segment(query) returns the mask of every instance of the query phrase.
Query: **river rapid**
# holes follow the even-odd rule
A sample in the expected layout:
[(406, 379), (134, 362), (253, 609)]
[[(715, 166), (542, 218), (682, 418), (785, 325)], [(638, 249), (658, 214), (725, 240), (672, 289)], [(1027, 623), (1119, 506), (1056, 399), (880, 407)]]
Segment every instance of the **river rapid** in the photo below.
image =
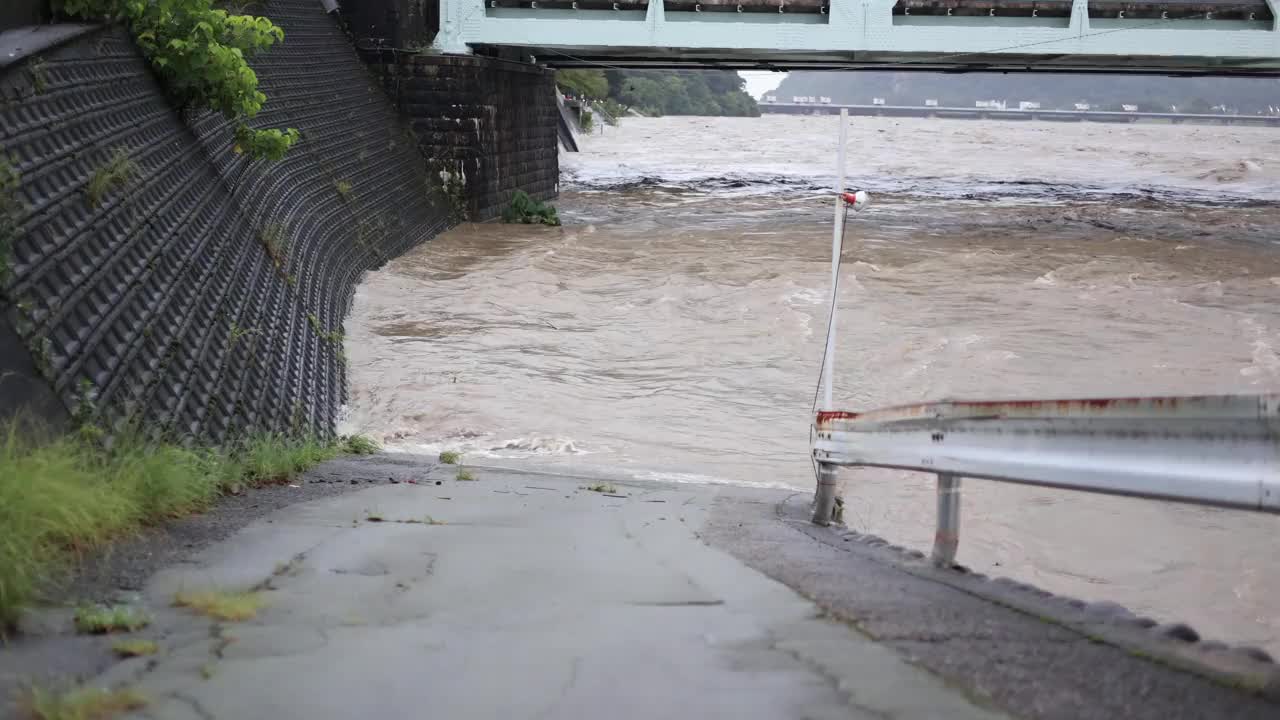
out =
[[(582, 153), (562, 155), (561, 228), (493, 224), (460, 226), (365, 276), (346, 324), (350, 395), (343, 430), (371, 434), (395, 449), (418, 452), (463, 451), (473, 462), (510, 463), (678, 482), (733, 483), (812, 490), (808, 429), (826, 330), (837, 117), (766, 116), (762, 118), (630, 118), (582, 141)], [(849, 185), (871, 191), (874, 204), (849, 222), (842, 263), (835, 387), (839, 407), (853, 409), (939, 399), (1280, 391), (1280, 129), (1144, 124), (1114, 125), (857, 118), (850, 120)], [(1085, 600), (1110, 600), (1162, 620), (1189, 622), (1208, 638), (1261, 646), (1280, 657), (1280, 518), (966, 480), (960, 562)], [(849, 525), (927, 552), (934, 521), (933, 476), (882, 470), (845, 470)]]

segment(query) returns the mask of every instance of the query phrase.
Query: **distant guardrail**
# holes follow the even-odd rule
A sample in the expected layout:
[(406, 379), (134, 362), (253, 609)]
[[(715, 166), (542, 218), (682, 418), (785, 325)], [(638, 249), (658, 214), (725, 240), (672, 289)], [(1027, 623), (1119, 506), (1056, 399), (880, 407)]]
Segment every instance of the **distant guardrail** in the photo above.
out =
[(833, 114), (845, 109), (853, 116), (930, 117), (976, 119), (1086, 121), (1120, 123), (1142, 120), (1181, 123), (1241, 124), (1275, 126), (1280, 127), (1280, 115), (1222, 114), (1128, 111), (997, 108), (945, 106), (878, 105), (814, 103), (759, 102), (758, 106), (763, 113), (786, 114)]
[(1280, 514), (1280, 395), (1229, 395), (1013, 401), (937, 402), (863, 412), (819, 411), (814, 426), (813, 456), (820, 466), (813, 522), (824, 525), (831, 523), (836, 501), (836, 469), (841, 466), (885, 467), (937, 474), (937, 524), (932, 559), (937, 566), (953, 565), (959, 539), (960, 479), (965, 477)]

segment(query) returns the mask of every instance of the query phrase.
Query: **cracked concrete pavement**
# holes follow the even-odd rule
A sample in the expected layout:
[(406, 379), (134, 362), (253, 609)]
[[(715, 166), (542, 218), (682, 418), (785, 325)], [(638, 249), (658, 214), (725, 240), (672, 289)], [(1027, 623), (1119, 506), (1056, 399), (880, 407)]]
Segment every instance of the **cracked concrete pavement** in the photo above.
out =
[[(453, 482), (444, 467), (435, 471), (447, 484), (397, 484), (295, 506), (274, 514), (152, 578), (144, 595), (164, 633), (161, 655), (119, 663), (92, 684), (134, 686), (152, 700), (136, 717), (176, 720), (386, 717), (494, 718), (679, 717), (794, 718), (939, 718), (962, 720), (1004, 717), (845, 625), (825, 618), (814, 604), (698, 538), (716, 496), (725, 491), (775, 504), (780, 493), (688, 485), (620, 485), (618, 498), (585, 489), (585, 480), (480, 468), (476, 482)], [(167, 606), (178, 590), (260, 588), (268, 603), (255, 619), (236, 623), (202, 620)]]

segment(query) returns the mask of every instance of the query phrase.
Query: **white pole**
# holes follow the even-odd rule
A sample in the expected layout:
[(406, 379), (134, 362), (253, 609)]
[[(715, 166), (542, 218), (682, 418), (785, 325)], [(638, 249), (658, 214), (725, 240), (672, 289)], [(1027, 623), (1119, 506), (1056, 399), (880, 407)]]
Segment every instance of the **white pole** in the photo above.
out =
[(833, 387), (836, 334), (836, 322), (839, 262), (840, 258), (840, 248), (843, 231), (843, 214), (845, 202), (842, 197), (845, 189), (845, 174), (848, 114), (848, 110), (841, 108), (840, 115), (837, 161), (837, 184), (835, 190), (831, 272), (831, 289), (830, 308), (831, 316), (825, 354), (824, 373), (824, 398), (823, 409), (834, 410), (833, 397)]

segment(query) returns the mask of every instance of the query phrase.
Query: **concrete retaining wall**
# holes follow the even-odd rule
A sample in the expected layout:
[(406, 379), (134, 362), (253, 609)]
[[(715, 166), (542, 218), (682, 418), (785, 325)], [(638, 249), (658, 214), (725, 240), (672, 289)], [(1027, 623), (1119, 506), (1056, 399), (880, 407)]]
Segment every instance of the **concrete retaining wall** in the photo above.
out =
[[(393, 104), (316, 0), (269, 0), (261, 9), (286, 31), (286, 41), (254, 63), (268, 101), (255, 126), (299, 128), (304, 138), (281, 163), (252, 163), (235, 152), (227, 121), (210, 113), (186, 122), (169, 104), (125, 32), (101, 29), (5, 69), (0, 76), (0, 146), (21, 177), (9, 214), (15, 223), (1, 295), (0, 415), (31, 407), (49, 419), (75, 412), (111, 431), (135, 422), (149, 431), (218, 441), (250, 429), (305, 429), (331, 434), (346, 390), (340, 331), (358, 276), (446, 228), (450, 215)], [(93, 204), (85, 188), (119, 151), (137, 175)], [(52, 410), (31, 399), (52, 394), (61, 410)], [(283, 247), (275, 261), (267, 245)]]
[(436, 161), (432, 168), (465, 178), (465, 200), (469, 218), (480, 222), (500, 215), (517, 188), (540, 200), (552, 199), (558, 192), (557, 108), (554, 91), (554, 72), (534, 66), (481, 57), (396, 54), (395, 58), (373, 59), (370, 65), (382, 76), (384, 88), (410, 123), (423, 155)]

